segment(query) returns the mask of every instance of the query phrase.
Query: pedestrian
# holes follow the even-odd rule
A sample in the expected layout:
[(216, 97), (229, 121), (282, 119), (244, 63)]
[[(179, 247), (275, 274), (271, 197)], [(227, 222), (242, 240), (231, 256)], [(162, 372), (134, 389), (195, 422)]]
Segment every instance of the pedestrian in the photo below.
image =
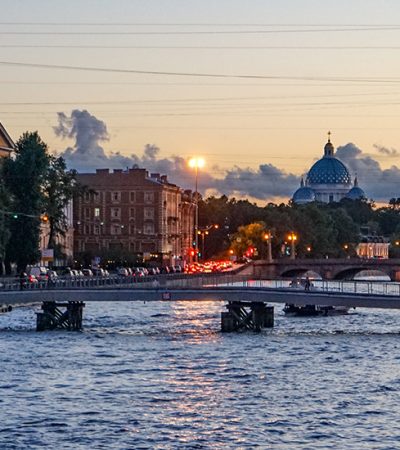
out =
[(23, 290), (25, 286), (26, 278), (27, 276), (25, 272), (21, 271), (20, 276), (20, 290)]
[(309, 291), (310, 289), (310, 285), (311, 285), (309, 277), (306, 277), (305, 284), (305, 291)]

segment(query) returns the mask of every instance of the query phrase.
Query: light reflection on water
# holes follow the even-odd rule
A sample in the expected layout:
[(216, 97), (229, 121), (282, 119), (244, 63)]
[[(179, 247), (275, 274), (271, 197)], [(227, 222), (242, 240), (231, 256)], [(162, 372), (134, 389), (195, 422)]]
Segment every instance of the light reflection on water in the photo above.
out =
[(347, 316), (307, 318), (286, 318), (282, 312), (282, 305), (276, 305), (275, 328), (261, 333), (219, 333), (220, 313), (225, 307), (219, 302), (133, 303), (110, 303), (87, 303), (84, 314), (85, 330), (80, 333), (54, 332), (36, 333), (34, 329), (35, 317), (33, 308), (21, 308), (8, 315), (0, 315), (0, 447), (6, 449), (24, 449), (63, 448), (74, 449), (119, 448), (232, 448), (325, 449), (396, 448), (400, 436), (399, 417), (400, 311), (359, 309)]

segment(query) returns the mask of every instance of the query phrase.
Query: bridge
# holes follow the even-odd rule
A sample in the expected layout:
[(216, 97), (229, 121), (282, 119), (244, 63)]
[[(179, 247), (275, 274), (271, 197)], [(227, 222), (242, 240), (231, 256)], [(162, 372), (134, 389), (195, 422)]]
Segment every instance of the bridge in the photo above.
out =
[(299, 305), (313, 305), (400, 309), (400, 284), (386, 283), (330, 281), (316, 282), (313, 289), (306, 291), (302, 288), (297, 289), (288, 287), (288, 282), (281, 280), (270, 281), (262, 280), (255, 280), (248, 276), (236, 275), (224, 275), (220, 276), (183, 277), (176, 279), (164, 279), (162, 283), (154, 283), (155, 280), (139, 283), (85, 285), (76, 283), (63, 285), (50, 289), (44, 285), (21, 291), (9, 289), (0, 292), (0, 304), (7, 305), (17, 305), (38, 304), (46, 301), (67, 302), (71, 301), (96, 302), (125, 302), (139, 301), (143, 302), (164, 301), (218, 301), (225, 302), (240, 301), (278, 303), (293, 303)]
[(282, 258), (269, 262), (264, 260), (254, 261), (247, 269), (247, 273), (257, 278), (274, 279), (282, 277), (298, 277), (304, 274), (308, 271), (313, 271), (320, 275), (323, 279), (330, 280), (338, 280), (351, 279), (360, 272), (366, 270), (377, 270), (390, 277), (391, 281), (400, 281), (400, 259), (363, 259), (359, 258), (337, 259), (294, 259)]

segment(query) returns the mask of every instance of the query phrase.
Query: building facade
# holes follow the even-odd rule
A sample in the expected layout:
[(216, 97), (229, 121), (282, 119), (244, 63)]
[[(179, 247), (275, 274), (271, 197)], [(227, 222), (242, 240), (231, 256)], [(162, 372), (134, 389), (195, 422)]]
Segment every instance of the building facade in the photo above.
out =
[(2, 158), (9, 157), (11, 153), (14, 149), (15, 145), (11, 138), (1, 123), (0, 124), (0, 158)]
[(142, 255), (144, 259), (156, 258), (165, 264), (176, 264), (181, 261), (186, 261), (191, 247), (194, 221), (194, 206), (191, 192), (185, 192), (177, 186), (168, 182), (167, 176), (158, 174), (149, 174), (145, 169), (134, 168), (126, 170), (97, 169), (95, 173), (79, 174), (77, 178), (79, 183), (87, 187), (89, 191), (81, 197), (74, 199), (74, 252), (76, 256), (90, 252), (94, 257), (109, 253), (128, 252), (133, 255)]
[(364, 192), (358, 185), (357, 176), (353, 183), (349, 172), (345, 164), (335, 157), (335, 150), (329, 138), (327, 143), (324, 148), (324, 156), (314, 164), (308, 171), (305, 182), (302, 178), (300, 187), (294, 194), (292, 199), (295, 204), (304, 204), (316, 201), (327, 203), (340, 201), (343, 197), (353, 200), (361, 199), (366, 197)]

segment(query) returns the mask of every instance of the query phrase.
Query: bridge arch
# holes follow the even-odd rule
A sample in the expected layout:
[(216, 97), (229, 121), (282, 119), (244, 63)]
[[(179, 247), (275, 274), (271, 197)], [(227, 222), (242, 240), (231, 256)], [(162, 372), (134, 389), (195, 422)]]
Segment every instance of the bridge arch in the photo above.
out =
[(293, 269), (284, 270), (280, 275), (281, 277), (288, 278), (303, 278), (308, 277), (312, 279), (322, 279), (322, 275), (317, 272), (308, 268), (291, 268)]
[(392, 274), (390, 270), (380, 269), (366, 269), (363, 267), (349, 267), (343, 269), (339, 271), (334, 274), (333, 279), (338, 280), (354, 280), (356, 276), (361, 280), (370, 280), (374, 279), (378, 281), (390, 281)]

